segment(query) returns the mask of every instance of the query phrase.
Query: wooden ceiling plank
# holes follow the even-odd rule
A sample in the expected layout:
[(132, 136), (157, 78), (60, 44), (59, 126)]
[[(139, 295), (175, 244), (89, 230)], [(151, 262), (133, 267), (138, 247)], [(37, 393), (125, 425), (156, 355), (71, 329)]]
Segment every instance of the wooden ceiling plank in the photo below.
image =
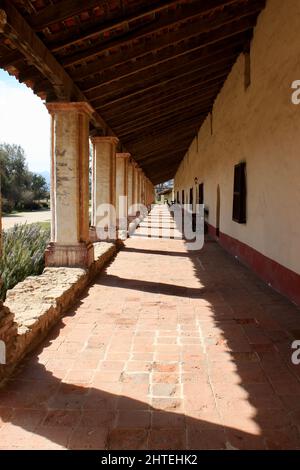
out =
[[(0, 0), (0, 10), (1, 14), (0, 31), (4, 36), (12, 41), (27, 60), (35, 66), (50, 82), (56, 94), (57, 98), (62, 100), (71, 99), (82, 101), (86, 101), (86, 98), (70, 77), (43, 43), (32, 30), (28, 23), (24, 19), (10, 1), (6, 0)], [(103, 129), (108, 133), (112, 132), (103, 119), (96, 112), (93, 118), (93, 122), (96, 127)]]
[[(215, 90), (214, 93), (210, 95), (202, 95), (196, 96), (192, 94), (188, 97), (182, 97), (177, 100), (172, 102), (167, 106), (159, 105), (154, 108), (150, 109), (146, 108), (138, 113), (130, 113), (130, 124), (136, 122), (140, 120), (145, 121), (145, 119), (152, 119), (155, 117), (167, 112), (170, 113), (178, 111), (180, 109), (195, 105), (211, 106), (215, 96)], [(125, 115), (122, 118), (114, 121), (110, 120), (111, 125), (115, 130), (121, 127), (128, 125), (128, 119)]]
[(245, 37), (243, 34), (238, 41), (227, 40), (226, 44), (218, 43), (198, 51), (194, 49), (190, 50), (185, 50), (184, 53), (173, 53), (178, 49), (174, 48), (170, 51), (163, 49), (164, 57), (162, 57), (158, 54), (151, 55), (151, 57), (147, 56), (140, 61), (127, 63), (124, 65), (111, 70), (105, 71), (101, 74), (101, 77), (86, 79), (81, 82), (81, 89), (85, 92), (91, 91), (100, 86), (112, 84), (126, 78), (132, 77), (143, 76), (142, 73), (148, 76), (157, 70), (164, 68), (170, 70), (182, 65), (190, 63), (196, 59), (206, 61), (207, 65), (212, 64), (220, 58), (224, 58), (227, 55), (235, 54), (237, 56), (242, 50), (245, 41)]
[[(207, 75), (204, 80), (199, 80), (199, 76), (195, 71), (191, 71), (183, 76), (187, 79), (182, 81), (182, 76), (173, 78), (165, 81), (161, 83), (156, 83), (146, 88), (143, 88), (124, 95), (118, 95), (114, 97), (110, 98), (106, 98), (106, 100), (99, 103), (98, 100), (91, 101), (94, 107), (100, 107), (104, 104), (109, 104), (111, 105), (125, 101), (133, 97), (145, 94), (151, 92), (156, 89), (161, 89), (166, 86), (170, 86), (170, 90), (178, 89), (183, 88), (189, 83), (208, 83), (217, 79), (225, 78), (229, 72), (231, 67), (227, 66), (222, 72), (214, 75)], [(169, 84), (173, 81), (172, 85)]]
[[(133, 109), (139, 109), (153, 105), (157, 105), (167, 103), (178, 98), (183, 97), (192, 93), (209, 93), (214, 90), (218, 91), (223, 82), (222, 80), (217, 78), (215, 81), (213, 80), (206, 86), (202, 83), (198, 81), (194, 84), (189, 83), (189, 89), (177, 88), (169, 90), (161, 90), (146, 97), (140, 96), (138, 100), (134, 100), (120, 104), (114, 108), (110, 107), (102, 106), (101, 109), (104, 117), (108, 119), (108, 120), (116, 114), (122, 114), (131, 113)], [(97, 109), (97, 106), (94, 108)]]
[(124, 92), (128, 87), (132, 87), (141, 83), (147, 88), (148, 83), (164, 81), (168, 78), (174, 78), (174, 76), (183, 76), (187, 73), (189, 73), (193, 70), (202, 71), (213, 69), (225, 63), (233, 63), (236, 59), (236, 53), (225, 55), (219, 55), (216, 60), (209, 61), (201, 59), (195, 59), (186, 63), (181, 64), (174, 67), (167, 68), (163, 67), (157, 74), (150, 74), (146, 72), (143, 72), (134, 77), (126, 78), (117, 82), (98, 86), (91, 91), (84, 93), (90, 101), (91, 100), (117, 92), (121, 90)]
[(201, 108), (209, 111), (212, 103), (212, 99), (202, 98), (198, 99), (195, 97), (188, 102), (184, 100), (180, 102), (175, 105), (167, 107), (164, 110), (160, 109), (155, 112), (149, 113), (145, 113), (140, 116), (136, 118), (130, 119), (130, 123), (124, 119), (122, 123), (118, 125), (117, 123), (111, 122), (112, 126), (117, 133), (121, 133), (127, 130), (131, 127), (133, 127), (137, 124), (141, 123), (150, 123), (153, 121), (158, 120), (162, 117), (173, 115), (173, 114), (188, 108), (191, 109), (197, 109)]
[(64, 33), (62, 39), (58, 37), (55, 41), (52, 41), (50, 36), (48, 45), (50, 50), (53, 52), (57, 52), (68, 47), (75, 45), (82, 42), (104, 34), (126, 25), (131, 22), (134, 22), (143, 18), (146, 16), (155, 14), (170, 7), (178, 5), (181, 1), (177, 0), (161, 0), (155, 2), (142, 8), (139, 6), (136, 11), (118, 17), (100, 24), (93, 25), (85, 30), (80, 34), (74, 34), (72, 28)]
[(28, 21), (33, 30), (37, 31), (41, 31), (46, 28), (56, 23), (61, 22), (81, 13), (106, 4), (108, 2), (105, 0), (64, 0), (53, 4), (53, 2), (41, 10), (35, 15), (28, 17)]
[[(115, 48), (123, 47), (148, 36), (156, 34), (167, 28), (177, 26), (184, 22), (198, 17), (202, 18), (200, 22), (188, 24), (188, 33), (190, 35), (199, 34), (208, 30), (218, 27), (227, 22), (231, 22), (238, 14), (235, 8), (231, 13), (226, 11), (226, 6), (237, 5), (242, 0), (214, 0), (215, 6), (212, 6), (212, 0), (202, 0), (201, 2), (185, 3), (180, 4), (181, 8), (175, 13), (156, 19), (151, 23), (138, 28), (118, 38), (109, 39), (103, 43), (97, 43), (84, 49), (69, 55), (61, 62), (66, 66), (73, 66), (94, 58)], [(249, 6), (245, 7), (245, 16), (257, 11), (256, 5), (262, 0), (251, 0)], [(213, 16), (214, 12), (218, 15)], [(250, 12), (248, 13), (248, 7)]]
[[(198, 118), (199, 122), (203, 117), (207, 116), (208, 113), (206, 111), (203, 115), (199, 114), (198, 110), (196, 111), (197, 112), (188, 110), (184, 113), (181, 113), (181, 115), (173, 119), (171, 125), (174, 123), (181, 122), (189, 122), (193, 120), (197, 120)], [(141, 130), (142, 129), (150, 127), (155, 128), (164, 126), (164, 124), (170, 124), (170, 120), (169, 117), (158, 120), (156, 120), (155, 125), (153, 127), (146, 123), (141, 124), (137, 127), (133, 128), (125, 133), (120, 132), (119, 135), (121, 137), (134, 133)]]

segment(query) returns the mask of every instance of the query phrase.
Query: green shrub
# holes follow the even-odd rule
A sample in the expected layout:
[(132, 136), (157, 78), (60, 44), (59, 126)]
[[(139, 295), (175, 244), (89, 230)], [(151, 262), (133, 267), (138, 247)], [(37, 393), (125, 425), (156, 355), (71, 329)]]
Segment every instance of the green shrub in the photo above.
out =
[(13, 211), (14, 207), (14, 203), (5, 198), (2, 198), (2, 212), (5, 213), (11, 213)]
[(15, 225), (13, 228), (3, 232), (3, 238), (2, 255), (0, 258), (0, 268), (3, 284), (0, 288), (0, 298), (5, 299), (7, 290), (13, 288), (17, 283), (22, 281), (28, 276), (41, 274), (44, 268), (44, 252), (50, 238), (50, 228), (45, 228), (38, 224), (22, 225)]

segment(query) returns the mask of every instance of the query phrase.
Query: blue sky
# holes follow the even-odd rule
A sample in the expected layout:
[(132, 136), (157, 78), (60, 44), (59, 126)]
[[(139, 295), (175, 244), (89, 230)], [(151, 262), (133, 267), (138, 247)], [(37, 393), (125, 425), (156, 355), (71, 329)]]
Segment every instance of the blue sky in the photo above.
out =
[(48, 112), (41, 99), (33, 94), (32, 90), (25, 85), (20, 83), (6, 72), (0, 69), (0, 142), (6, 142), (12, 144), (19, 144), (24, 148), (30, 170), (36, 172), (49, 170), (50, 164), (50, 118)]

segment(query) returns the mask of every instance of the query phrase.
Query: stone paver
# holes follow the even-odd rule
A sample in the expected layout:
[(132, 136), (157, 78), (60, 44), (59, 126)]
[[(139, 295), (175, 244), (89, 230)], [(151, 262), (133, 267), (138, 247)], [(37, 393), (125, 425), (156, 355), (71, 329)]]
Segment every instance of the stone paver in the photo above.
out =
[(291, 363), (292, 340), (300, 338), (300, 311), (286, 300), (266, 286), (249, 271), (228, 255), (214, 242), (208, 240), (203, 251), (187, 253), (183, 241), (176, 236), (172, 239), (142, 236), (147, 227), (156, 223), (166, 229), (169, 217), (166, 207), (156, 207), (113, 262), (88, 290), (86, 294), (55, 328), (43, 345), (24, 361), (19, 371), (0, 392), (0, 448), (9, 449), (239, 449), (300, 449), (300, 367)]

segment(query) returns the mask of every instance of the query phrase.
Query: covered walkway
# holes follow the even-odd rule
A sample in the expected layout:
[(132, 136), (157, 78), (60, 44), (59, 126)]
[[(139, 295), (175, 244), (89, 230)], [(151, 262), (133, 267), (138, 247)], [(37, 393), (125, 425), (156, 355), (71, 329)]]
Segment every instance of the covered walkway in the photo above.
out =
[(291, 361), (291, 343), (300, 332), (300, 318), (298, 309), (266, 286), (253, 274), (231, 257), (215, 242), (208, 240), (203, 251), (187, 253), (183, 240), (175, 238), (148, 238), (145, 234), (147, 227), (156, 225), (166, 229), (170, 218), (166, 207), (156, 206), (133, 237), (127, 240), (124, 248), (112, 263), (54, 329), (43, 345), (23, 362), (19, 370), (0, 393), (0, 449), (54, 449), (58, 448), (121, 449), (300, 449), (300, 371)]

